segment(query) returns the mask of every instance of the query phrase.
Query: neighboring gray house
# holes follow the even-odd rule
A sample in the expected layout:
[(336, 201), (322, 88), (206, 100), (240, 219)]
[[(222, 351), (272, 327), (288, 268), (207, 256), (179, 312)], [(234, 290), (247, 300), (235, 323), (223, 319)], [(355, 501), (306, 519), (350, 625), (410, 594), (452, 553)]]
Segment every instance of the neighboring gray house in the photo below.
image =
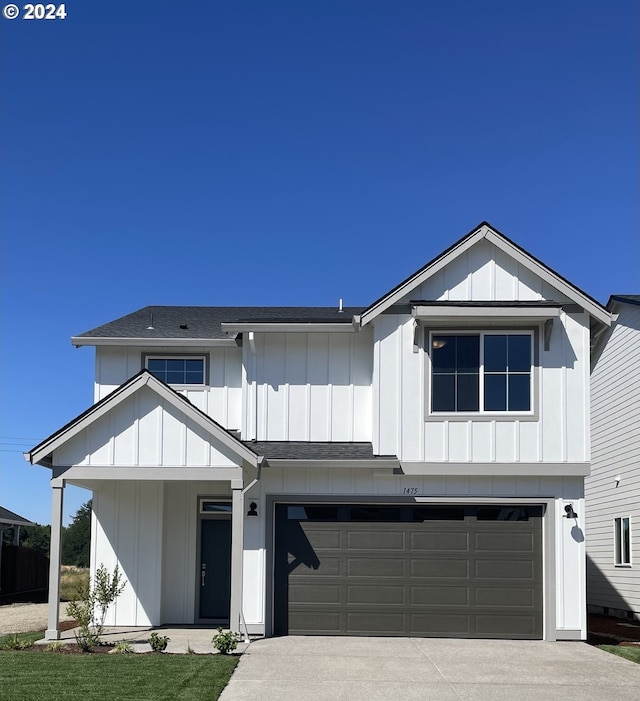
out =
[(610, 298), (606, 308), (615, 315), (613, 325), (603, 333), (596, 343), (591, 384), (591, 430), (592, 464), (591, 475), (585, 480), (585, 495), (588, 509), (586, 525), (587, 545), (587, 600), (590, 610), (618, 616), (640, 618), (640, 295), (615, 295)]
[(584, 640), (586, 633), (584, 479), (589, 473), (589, 400), (590, 348), (595, 335), (611, 324), (611, 314), (600, 304), (484, 222), (366, 308), (147, 307), (72, 338), (74, 345), (96, 348), (94, 404), (29, 452), (26, 459), (52, 470), (52, 552), (48, 638), (58, 638), (58, 570), (64, 485), (78, 485), (93, 491), (91, 567), (119, 565), (129, 584), (108, 615), (107, 625), (211, 624), (263, 635), (298, 634), (465, 637)]

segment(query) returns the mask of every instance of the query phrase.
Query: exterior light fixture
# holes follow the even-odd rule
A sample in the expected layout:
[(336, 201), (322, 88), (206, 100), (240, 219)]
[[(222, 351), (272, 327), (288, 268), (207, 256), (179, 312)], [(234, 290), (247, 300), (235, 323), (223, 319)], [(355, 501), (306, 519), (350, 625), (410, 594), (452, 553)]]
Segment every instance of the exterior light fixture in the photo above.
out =
[(577, 514), (574, 510), (572, 504), (567, 504), (564, 508), (566, 513), (565, 517), (568, 518), (572, 518), (577, 519), (578, 515)]
[(258, 516), (257, 509), (257, 505), (256, 503), (252, 501), (249, 506), (249, 511), (247, 512), (247, 516)]

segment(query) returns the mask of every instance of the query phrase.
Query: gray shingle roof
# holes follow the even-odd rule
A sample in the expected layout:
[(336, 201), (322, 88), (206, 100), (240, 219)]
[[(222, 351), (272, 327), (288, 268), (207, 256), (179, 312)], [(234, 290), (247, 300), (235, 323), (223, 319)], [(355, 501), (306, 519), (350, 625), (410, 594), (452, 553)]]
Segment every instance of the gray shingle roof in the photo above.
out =
[(221, 323), (228, 322), (303, 323), (341, 323), (350, 324), (354, 314), (360, 313), (363, 307), (345, 307), (341, 313), (334, 307), (215, 307), (193, 306), (147, 306), (132, 313), (80, 334), (76, 337), (103, 338), (143, 338), (228, 339), (229, 337), (221, 328)]
[(396, 459), (396, 456), (374, 456), (372, 444), (367, 442), (309, 442), (287, 441), (245, 441), (246, 445), (260, 455), (264, 455), (267, 459), (278, 460), (372, 460), (370, 461)]
[(640, 295), (612, 295), (610, 299), (609, 304), (613, 301), (617, 301), (625, 303), (628, 303), (636, 305), (640, 305)]
[(5, 508), (0, 506), (0, 523), (15, 525), (26, 525), (24, 526), (34, 525), (32, 522), (9, 510)]

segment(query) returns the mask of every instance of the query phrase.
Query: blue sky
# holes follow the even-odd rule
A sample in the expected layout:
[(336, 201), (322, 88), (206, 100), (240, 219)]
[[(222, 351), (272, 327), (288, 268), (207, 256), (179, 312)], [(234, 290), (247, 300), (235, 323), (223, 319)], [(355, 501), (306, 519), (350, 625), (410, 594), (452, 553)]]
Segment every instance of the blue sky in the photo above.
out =
[[(612, 293), (639, 293), (638, 3), (633, 0), (450, 1), (326, 0), (322, 2), (215, 0), (96, 3), (66, 2), (67, 19), (51, 21), (0, 20), (2, 122), (0, 433), (0, 504), (42, 524), (50, 521), (49, 471), (28, 465), (20, 454), (90, 406), (93, 394), (93, 350), (72, 348), (68, 338), (148, 304), (247, 305), (368, 304), (485, 219), (602, 303)], [(67, 490), (66, 522), (89, 495), (79, 490)]]

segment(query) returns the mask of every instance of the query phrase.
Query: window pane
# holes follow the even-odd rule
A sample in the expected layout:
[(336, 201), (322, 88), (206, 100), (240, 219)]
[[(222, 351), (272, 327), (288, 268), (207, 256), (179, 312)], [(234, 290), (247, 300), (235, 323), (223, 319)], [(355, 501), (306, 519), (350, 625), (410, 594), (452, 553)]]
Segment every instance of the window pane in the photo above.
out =
[(508, 337), (508, 367), (511, 372), (530, 371), (531, 363), (531, 337), (528, 335), (512, 335)]
[(621, 529), (621, 518), (616, 518), (614, 522), (615, 526), (614, 541), (615, 539), (615, 564), (622, 564)]
[(196, 372), (187, 372), (185, 376), (185, 384), (203, 384), (203, 376), (201, 371)]
[(364, 506), (360, 507), (350, 507), (350, 517), (352, 521), (373, 521), (396, 522), (401, 520), (401, 509), (398, 507), (387, 507)]
[(184, 359), (166, 359), (167, 367), (167, 371), (178, 371), (182, 372), (184, 370), (184, 366), (185, 362)]
[(232, 507), (231, 503), (225, 502), (221, 502), (203, 501), (202, 504), (202, 512), (211, 513), (232, 513)]
[(507, 407), (506, 402), (506, 375), (485, 375), (484, 389), (485, 393), (484, 400), (484, 409), (487, 411), (505, 411)]
[(457, 411), (479, 411), (479, 374), (461, 374), (457, 376)]
[(203, 372), (203, 364), (204, 363), (203, 359), (199, 359), (185, 359), (185, 367), (188, 372)]
[(433, 375), (432, 402), (432, 411), (455, 411), (455, 375)]
[(432, 336), (432, 362), (434, 372), (449, 371), (455, 370), (455, 359), (456, 337), (452, 336)]
[(504, 372), (507, 368), (507, 335), (486, 335), (484, 338), (484, 363), (485, 371), (492, 372)]
[(166, 368), (166, 361), (163, 359), (148, 359), (147, 364), (147, 368), (151, 373), (158, 372), (163, 372)]
[(530, 378), (529, 374), (523, 375), (512, 375), (510, 374), (508, 378), (508, 411), (530, 411)]
[(457, 368), (458, 372), (471, 372), (478, 371), (480, 363), (479, 360), (479, 336), (459, 336), (457, 339)]
[(166, 384), (184, 384), (184, 372), (166, 372)]
[(436, 506), (432, 507), (418, 507), (412, 510), (412, 515), (414, 523), (415, 522), (453, 520), (464, 521), (465, 517), (465, 507), (451, 506)]

